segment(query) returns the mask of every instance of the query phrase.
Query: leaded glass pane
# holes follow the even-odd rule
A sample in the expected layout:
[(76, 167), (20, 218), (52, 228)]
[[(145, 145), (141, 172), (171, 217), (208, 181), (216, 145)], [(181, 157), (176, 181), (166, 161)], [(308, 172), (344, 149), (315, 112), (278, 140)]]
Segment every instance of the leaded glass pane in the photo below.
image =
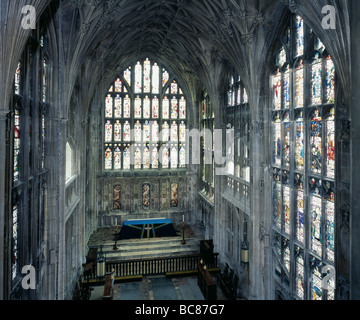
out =
[(151, 72), (151, 61), (150, 63), (149, 59), (146, 59), (144, 63), (144, 70), (143, 74), (144, 80), (143, 79), (144, 87), (144, 93), (150, 93), (151, 91), (151, 82), (150, 78)]
[(112, 168), (112, 156), (113, 158), (112, 151), (112, 146), (110, 145), (105, 145), (105, 170), (111, 170)]
[(137, 62), (136, 66), (135, 67), (135, 85), (134, 92), (137, 93), (142, 93), (142, 66), (140, 62)]
[(116, 170), (120, 170), (121, 168), (121, 148), (119, 147), (115, 147), (114, 154), (114, 169)]
[(122, 116), (122, 99), (120, 95), (117, 95), (115, 99), (114, 116), (116, 118), (121, 118)]
[(318, 109), (316, 109), (312, 117), (311, 122), (310, 148), (311, 166), (312, 172), (313, 172), (317, 174), (321, 174), (322, 166), (322, 152), (321, 154), (322, 148), (322, 120)]
[(311, 79), (312, 87), (312, 104), (314, 105), (318, 105), (322, 103), (322, 61), (319, 55), (320, 54), (316, 54), (314, 61), (313, 59), (312, 70), (312, 81)]

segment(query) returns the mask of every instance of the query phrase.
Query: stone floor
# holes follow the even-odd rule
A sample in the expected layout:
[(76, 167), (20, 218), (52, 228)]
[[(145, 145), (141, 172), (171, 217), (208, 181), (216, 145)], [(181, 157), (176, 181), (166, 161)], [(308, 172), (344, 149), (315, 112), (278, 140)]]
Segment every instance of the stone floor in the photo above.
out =
[[(164, 300), (166, 301), (183, 300), (188, 300), (192, 301), (201, 300), (205, 300), (197, 284), (197, 277), (168, 278), (164, 276), (158, 276), (156, 277), (146, 277), (140, 282), (119, 283), (114, 285), (114, 295), (113, 300), (132, 301)], [(103, 293), (103, 286), (98, 286), (92, 291), (91, 300), (101, 300)], [(226, 300), (218, 285), (217, 287), (217, 296), (218, 300)]]

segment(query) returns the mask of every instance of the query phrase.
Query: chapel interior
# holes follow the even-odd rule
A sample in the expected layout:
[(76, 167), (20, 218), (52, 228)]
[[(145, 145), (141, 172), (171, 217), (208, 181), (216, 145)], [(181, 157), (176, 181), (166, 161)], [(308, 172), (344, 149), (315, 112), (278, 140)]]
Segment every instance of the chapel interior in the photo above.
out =
[[(355, 300), (360, 298), (360, 218), (359, 113), (360, 45), (359, 31), (360, 5), (358, 0), (19, 0), (0, 2), (0, 97), (0, 300), (69, 300), (89, 298), (99, 291), (99, 298), (120, 299), (121, 283), (135, 283), (156, 276), (180, 282), (177, 277), (199, 277), (197, 286), (203, 297), (234, 300)], [(30, 288), (23, 284), (29, 265), (35, 278), (27, 278)]]

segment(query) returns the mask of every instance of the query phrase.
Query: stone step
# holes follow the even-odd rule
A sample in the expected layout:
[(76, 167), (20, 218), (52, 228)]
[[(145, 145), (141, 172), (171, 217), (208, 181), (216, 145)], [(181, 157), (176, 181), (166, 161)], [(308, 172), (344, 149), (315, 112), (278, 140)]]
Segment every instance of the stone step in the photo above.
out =
[(118, 250), (113, 250), (114, 243), (108, 244), (104, 244), (103, 251), (107, 258), (112, 261), (129, 260), (151, 258), (176, 256), (193, 255), (199, 254), (199, 241), (194, 239), (186, 239), (186, 245), (181, 245), (181, 238), (176, 238), (173, 237), (169, 238), (147, 239), (125, 240), (117, 241)]

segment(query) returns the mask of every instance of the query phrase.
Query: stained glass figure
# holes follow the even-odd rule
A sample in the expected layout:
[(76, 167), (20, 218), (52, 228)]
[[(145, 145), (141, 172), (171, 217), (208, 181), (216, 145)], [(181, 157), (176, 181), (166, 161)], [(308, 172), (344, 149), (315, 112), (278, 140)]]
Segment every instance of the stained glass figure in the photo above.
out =
[(287, 118), (285, 123), (284, 121), (284, 135), (283, 154), (283, 162), (284, 166), (289, 167), (290, 167), (290, 145), (291, 141), (290, 130), (290, 122), (286, 122), (290, 119), (288, 118)]
[(123, 127), (124, 132), (123, 135), (124, 133), (123, 141), (128, 142), (132, 141), (131, 140), (131, 127), (129, 122), (127, 120), (124, 125), (124, 129)]
[(178, 117), (178, 101), (174, 96), (171, 100), (171, 119), (177, 119)]
[(296, 90), (295, 91), (295, 108), (303, 108), (304, 106), (304, 70), (302, 60), (301, 60), (296, 70), (295, 75)]
[(152, 93), (155, 94), (159, 94), (160, 92), (159, 81), (160, 83), (160, 71), (159, 67), (157, 63), (154, 63), (153, 67), (152, 68)]
[(331, 103), (331, 104), (335, 102), (335, 69), (334, 64), (329, 55), (326, 60), (326, 95), (327, 103)]
[(169, 149), (164, 145), (162, 148), (162, 167), (164, 168), (168, 168), (169, 166)]
[(112, 156), (113, 158), (112, 150), (112, 146), (110, 145), (105, 145), (105, 170), (111, 170), (112, 168)]
[(274, 187), (273, 194), (273, 215), (274, 225), (278, 227), (280, 230), (281, 226), (281, 222), (282, 202), (281, 189), (281, 185), (280, 183), (275, 181), (273, 187)]
[(180, 119), (186, 119), (186, 101), (184, 97), (181, 97), (179, 104), (180, 108), (178, 109), (180, 110), (179, 113)]
[(304, 239), (304, 222), (305, 224), (304, 215), (304, 203), (303, 184), (300, 175), (296, 175), (295, 183), (297, 191), (296, 196), (296, 236), (297, 240), (303, 243)]
[(106, 97), (105, 114), (105, 118), (112, 118), (113, 116), (113, 99), (111, 95), (110, 94)]
[(143, 142), (150, 142), (150, 125), (148, 121), (145, 121), (145, 122), (143, 126)]
[(281, 164), (281, 122), (278, 114), (277, 117), (274, 123), (274, 164), (280, 166)]
[(170, 103), (168, 98), (166, 95), (163, 100), (162, 108), (163, 110), (162, 115), (163, 113), (163, 119), (169, 119), (169, 109), (170, 107), (169, 103)]
[(159, 155), (157, 147), (157, 145), (153, 145), (152, 147), (151, 156), (151, 164), (153, 169), (157, 169), (158, 168), (159, 160)]
[(150, 184), (144, 184), (143, 187), (143, 199), (142, 203), (145, 208), (149, 208), (150, 206)]
[(325, 214), (326, 224), (326, 259), (332, 262), (335, 262), (335, 208), (335, 202), (334, 204), (335, 198), (334, 193), (331, 193), (330, 197), (329, 198), (326, 202), (325, 210), (326, 210)]
[(297, 16), (296, 19), (296, 30), (297, 28), (296, 35), (296, 56), (300, 56), (304, 54), (304, 26), (303, 19), (299, 16)]
[(149, 169), (150, 167), (150, 152), (148, 147), (144, 147), (143, 156), (143, 168), (145, 169)]
[(171, 168), (174, 169), (178, 167), (178, 150), (176, 146), (173, 146), (171, 149), (171, 153), (170, 155), (171, 159), (170, 163), (171, 161)]
[(140, 119), (142, 116), (142, 102), (140, 97), (138, 95), (135, 99), (134, 104), (134, 114), (136, 119)]
[(116, 117), (117, 119), (122, 117), (122, 97), (121, 99), (120, 95), (117, 95), (115, 99), (114, 115), (115, 119)]
[(281, 78), (281, 74), (278, 69), (278, 73), (273, 77), (273, 91), (274, 89), (273, 98), (273, 108), (276, 110), (280, 110), (281, 108), (282, 83)]
[(321, 256), (322, 254), (322, 230), (321, 223), (322, 213), (322, 209), (321, 198), (314, 196), (311, 199), (311, 216), (312, 220), (311, 231), (311, 242), (312, 246), (311, 247), (314, 252)]
[(159, 125), (157, 121), (153, 121), (155, 122), (152, 122), (151, 129), (151, 134), (152, 138), (151, 140), (154, 144), (155, 143), (159, 142)]
[(171, 200), (170, 205), (173, 209), (174, 208), (178, 207), (178, 184), (174, 183), (172, 183), (171, 186)]
[(123, 154), (123, 169), (126, 170), (130, 170), (131, 168), (131, 151), (130, 147), (125, 147)]
[(179, 132), (179, 141), (182, 142), (186, 142), (186, 126), (184, 122), (182, 121), (179, 127), (180, 127)]
[(312, 118), (311, 125), (310, 147), (311, 167), (312, 171), (319, 174), (321, 173), (322, 165), (322, 158), (321, 154), (322, 146), (322, 123), (321, 118), (319, 115), (319, 111), (320, 110), (316, 109)]
[(312, 87), (312, 103), (313, 105), (317, 105), (321, 104), (322, 100), (322, 61), (318, 53), (316, 56), (312, 64), (312, 81), (311, 79)]
[(131, 87), (131, 67), (127, 68), (124, 72), (124, 78), (126, 81), (129, 87)]
[(178, 92), (178, 83), (177, 85), (176, 81), (173, 81), (171, 84), (171, 94), (177, 94)]
[(121, 198), (121, 186), (119, 185), (115, 185), (113, 189), (113, 210), (120, 210), (121, 208), (120, 200)]
[(115, 80), (115, 92), (119, 92), (118, 93), (122, 92), (122, 82), (120, 78), (117, 78), (116, 82)]
[(179, 167), (182, 168), (186, 167), (186, 150), (184, 146), (182, 144), (180, 147), (179, 157), (180, 163), (179, 162)]
[(291, 195), (290, 188), (287, 186), (284, 187), (283, 196), (283, 201), (284, 219), (284, 223), (285, 231), (287, 234), (291, 234), (291, 210), (290, 193)]
[(142, 93), (142, 66), (140, 62), (137, 62), (136, 66), (135, 67), (135, 87), (134, 92), (137, 93)]
[(169, 73), (164, 69), (163, 68), (162, 83), (162, 87), (165, 87), (167, 83), (169, 80)]
[(295, 125), (296, 131), (295, 152), (295, 164), (296, 170), (298, 170), (302, 171), (304, 168), (304, 124), (302, 116), (302, 113), (300, 113), (299, 116), (296, 121)]
[(17, 68), (15, 74), (15, 94), (20, 95), (21, 76), (21, 63), (19, 62), (17, 66)]
[(46, 59), (43, 59), (42, 77), (42, 101), (45, 103), (47, 99), (47, 63)]
[(142, 159), (142, 153), (140, 147), (139, 147), (135, 145), (134, 158), (134, 169), (141, 169)]
[(295, 262), (296, 278), (296, 294), (300, 299), (304, 299), (304, 287), (305, 283), (304, 274), (304, 259), (301, 253), (296, 258)]
[(122, 155), (121, 154), (121, 150), (119, 146), (115, 146), (114, 155), (114, 169), (116, 170), (120, 170), (121, 168), (121, 159)]
[(323, 288), (322, 281), (321, 265), (315, 258), (314, 264), (311, 275), (311, 292), (312, 294), (311, 299), (314, 300), (322, 300), (323, 295), (323, 291), (322, 286)]
[(334, 109), (331, 110), (331, 115), (327, 118), (326, 125), (326, 176), (332, 179), (336, 178), (335, 177), (335, 124)]
[(287, 109), (290, 107), (290, 77), (289, 66), (287, 66), (283, 77), (284, 85), (284, 108)]
[(11, 242), (12, 248), (12, 281), (13, 279), (14, 281), (18, 274), (18, 230), (19, 226), (18, 224), (19, 220), (18, 218), (19, 214), (17, 204), (12, 207), (12, 240), (12, 244)]
[(120, 121), (116, 121), (116, 122), (114, 126), (114, 141), (117, 142), (121, 142), (121, 138), (122, 134), (121, 131), (122, 127)]
[(178, 126), (176, 122), (174, 120), (171, 125), (171, 141), (174, 142), (178, 141)]
[(165, 121), (163, 124), (162, 129), (162, 141), (165, 142), (169, 141), (170, 135), (170, 128), (168, 122)]
[(147, 95), (144, 99), (143, 104), (144, 105), (143, 108), (143, 118), (145, 119), (149, 119), (150, 117), (150, 103), (151, 103), (149, 98)]
[(150, 93), (151, 91), (151, 82), (150, 78), (151, 74), (151, 63), (148, 58), (144, 61), (144, 70), (143, 74), (144, 78), (143, 82), (144, 84), (144, 93)]
[(20, 145), (21, 141), (20, 136), (20, 115), (18, 110), (15, 110), (14, 123), (14, 137), (13, 144), (14, 142), (13, 150), (14, 154), (13, 159), (14, 157), (14, 162), (13, 166), (14, 168), (13, 179), (14, 181), (18, 180), (19, 176), (19, 165)]
[(124, 99), (124, 118), (130, 118), (131, 116), (131, 101), (128, 95), (126, 95)]
[(142, 142), (142, 127), (140, 122), (138, 121), (137, 121), (134, 126), (134, 134), (135, 142)]
[(159, 100), (157, 96), (155, 96), (152, 101), (152, 118), (154, 119), (158, 119), (159, 117)]
[(113, 128), (112, 124), (110, 120), (109, 119), (106, 123), (105, 128), (105, 142), (112, 142)]

